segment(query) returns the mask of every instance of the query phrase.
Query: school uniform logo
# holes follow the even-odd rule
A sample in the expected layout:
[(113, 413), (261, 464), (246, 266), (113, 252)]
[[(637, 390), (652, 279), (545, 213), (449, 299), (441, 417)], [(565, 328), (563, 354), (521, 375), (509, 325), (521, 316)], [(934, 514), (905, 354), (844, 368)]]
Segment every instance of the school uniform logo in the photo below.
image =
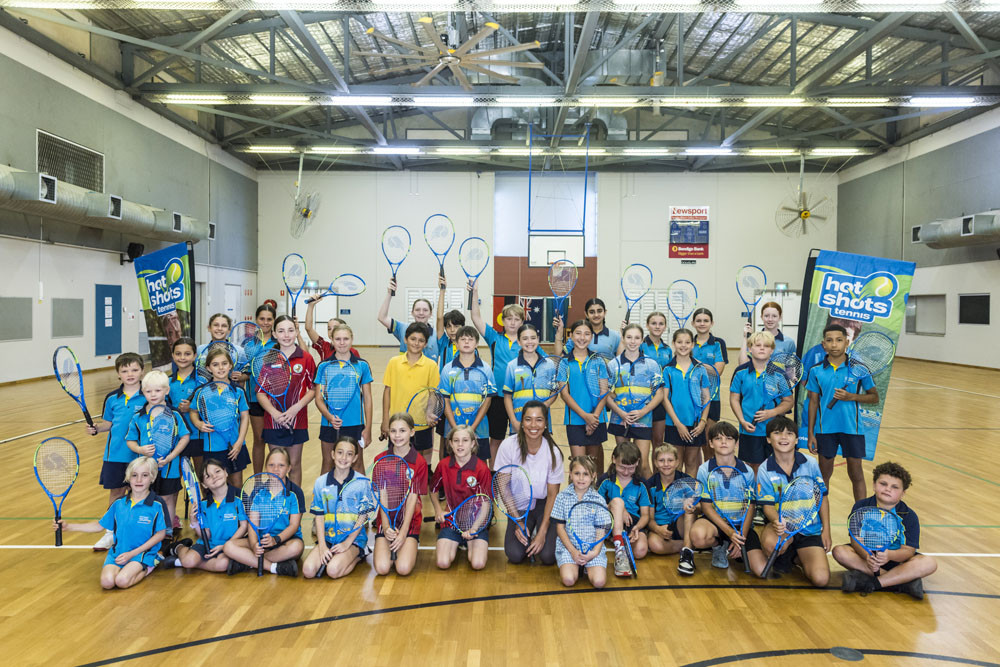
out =
[(857, 276), (832, 272), (832, 267), (822, 267), (831, 271), (824, 276), (818, 303), (820, 307), (828, 310), (832, 316), (850, 319), (863, 322), (872, 322), (877, 318), (888, 318), (892, 311), (892, 300), (899, 290), (899, 284), (895, 275), (884, 270), (864, 276)]
[(304, 365), (300, 362), (295, 363), (292, 367), (291, 366), (293, 373), (297, 374), (301, 374), (303, 371)]
[(474, 475), (470, 475), (466, 477), (466, 484), (470, 489), (474, 488), (479, 484), (477, 479)]
[(147, 524), (147, 525), (152, 523), (152, 519), (148, 516), (143, 515), (138, 517), (137, 523), (142, 524)]

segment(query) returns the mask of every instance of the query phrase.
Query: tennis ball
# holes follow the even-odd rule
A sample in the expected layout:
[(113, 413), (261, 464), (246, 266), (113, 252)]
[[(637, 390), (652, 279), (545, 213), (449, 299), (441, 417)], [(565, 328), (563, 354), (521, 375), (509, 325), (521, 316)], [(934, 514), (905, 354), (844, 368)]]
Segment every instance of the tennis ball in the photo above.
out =
[(182, 269), (179, 263), (171, 262), (167, 267), (165, 272), (167, 280), (167, 284), (174, 284), (178, 282), (182, 279)]

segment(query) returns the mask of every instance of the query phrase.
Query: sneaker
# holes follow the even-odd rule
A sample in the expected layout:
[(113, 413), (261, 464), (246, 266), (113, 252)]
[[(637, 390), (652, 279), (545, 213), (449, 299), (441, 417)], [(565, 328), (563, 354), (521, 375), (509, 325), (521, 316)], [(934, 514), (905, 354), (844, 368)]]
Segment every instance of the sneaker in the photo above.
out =
[(251, 567), (248, 566), (231, 559), (230, 560), (227, 569), (227, 575), (233, 575), (237, 574), (251, 570)]
[(294, 559), (276, 563), (276, 575), (283, 576), (296, 577), (298, 573), (298, 567), (296, 562)]
[(695, 571), (694, 557), (694, 553), (691, 549), (683, 548), (680, 553), (679, 562), (676, 570), (681, 574), (687, 576), (693, 575)]
[(729, 567), (728, 554), (728, 549), (726, 545), (719, 544), (713, 547), (712, 550), (712, 566), (721, 569), (726, 569)]
[(171, 555), (161, 559), (155, 564), (154, 569), (165, 570), (174, 569), (175, 565), (176, 558)]
[(842, 584), (842, 592), (857, 592), (866, 595), (872, 592), (875, 586), (875, 579), (870, 575), (854, 570), (850, 570), (844, 573)]
[(114, 536), (112, 531), (106, 531), (106, 532), (93, 547), (93, 551), (108, 551), (114, 544)]
[(171, 544), (168, 552), (168, 556), (172, 558), (178, 558), (176, 551), (178, 546), (183, 546), (188, 548), (192, 547), (194, 543), (192, 539), (188, 538), (183, 538)]
[(757, 526), (761, 526), (766, 525), (767, 521), (762, 508), (763, 507), (757, 506), (753, 521), (753, 525)]
[(905, 593), (917, 600), (922, 600), (924, 597), (924, 591), (921, 577), (900, 585), (897, 588), (899, 592)]
[(628, 557), (623, 546), (618, 545), (615, 549), (614, 570), (616, 576), (621, 577), (631, 577), (632, 573), (629, 563)]

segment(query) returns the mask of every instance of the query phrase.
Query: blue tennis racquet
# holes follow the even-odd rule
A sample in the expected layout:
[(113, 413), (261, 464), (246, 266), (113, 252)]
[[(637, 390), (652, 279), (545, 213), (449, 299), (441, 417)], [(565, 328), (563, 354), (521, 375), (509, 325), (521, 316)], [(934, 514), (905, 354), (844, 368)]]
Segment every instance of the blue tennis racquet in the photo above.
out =
[(490, 379), (486, 371), (479, 367), (464, 368), (463, 372), (452, 375), (450, 405), (457, 425), (471, 425), (483, 403), (489, 395), (489, 383)]
[(473, 303), (472, 289), (487, 266), (490, 258), (490, 249), (488, 243), (480, 237), (470, 237), (463, 241), (459, 249), (459, 263), (467, 278), (470, 287), (467, 307), (471, 310)]
[(439, 266), (439, 276), (444, 279), (444, 263), (447, 255), (454, 243), (455, 239), (454, 225), (448, 216), (441, 214), (433, 214), (426, 219), (424, 225), (424, 238), (428, 247), (438, 260)]
[(445, 403), (448, 399), (435, 387), (425, 387), (419, 391), (409, 400), (406, 411), (413, 419), (415, 427), (419, 428), (436, 425), (444, 413)]
[(634, 263), (625, 268), (621, 277), (621, 289), (627, 303), (627, 310), (624, 323), (629, 324), (631, 311), (634, 307), (649, 291), (652, 285), (652, 273), (650, 268), (643, 264)]
[(746, 309), (744, 313), (748, 323), (752, 322), (753, 313), (762, 296), (767, 280), (765, 272), (757, 265), (745, 265), (737, 271), (736, 282), (737, 292)]
[(253, 359), (264, 351), (263, 330), (253, 321), (242, 321), (234, 324), (228, 336), (228, 340), (238, 349), (238, 359), (234, 359), (235, 368), (243, 373), (250, 368)]
[(530, 478), (523, 467), (513, 464), (502, 467), (493, 473), (492, 483), (493, 499), (499, 509), (513, 522), (526, 540), (530, 542), (531, 537), (526, 524), (526, 517), (532, 506), (533, 494)]
[(217, 434), (224, 439), (228, 446), (232, 445), (237, 439), (240, 425), (239, 396), (237, 390), (227, 383), (221, 382), (210, 382), (196, 389), (192, 402), (200, 420), (214, 429), (206, 434), (209, 445), (208, 451), (215, 451), (211, 449), (212, 436)]
[(374, 517), (378, 510), (378, 504), (370, 480), (360, 477), (352, 480), (339, 490), (333, 510), (333, 543), (338, 544), (368, 524)]
[(532, 399), (539, 401), (545, 401), (554, 395), (558, 394), (569, 381), (569, 368), (562, 357), (544, 357), (532, 368)]
[(683, 477), (676, 480), (667, 487), (661, 502), (668, 516), (668, 525), (680, 518), (686, 511), (688, 504), (697, 505), (701, 495), (701, 485), (694, 477)]
[[(864, 333), (857, 337), (849, 348), (847, 361), (848, 377), (844, 389), (853, 382), (857, 382), (867, 376), (874, 378), (886, 369), (894, 357), (895, 345), (889, 337), (880, 332), (873, 331)], [(829, 410), (836, 404), (838, 399), (832, 397), (827, 406)]]
[(307, 267), (304, 259), (299, 253), (290, 253), (284, 258), (282, 266), (282, 277), (287, 291), (292, 300), (291, 316), (294, 320), (296, 317), (296, 308), (298, 299), (305, 287), (307, 280)]
[(218, 349), (223, 349), (229, 357), (232, 366), (235, 367), (240, 355), (240, 350), (231, 342), (227, 340), (217, 340), (208, 344), (196, 358), (194, 364), (194, 369), (198, 379), (204, 382), (212, 381), (214, 377), (208, 367), (208, 354)]
[(192, 461), (189, 457), (182, 457), (180, 465), (182, 483), (192, 506), (193, 516), (199, 527), (206, 548), (206, 552), (212, 550), (210, 532), (203, 519), (202, 508), (202, 488)]
[(576, 541), (579, 551), (584, 555), (591, 551), (595, 546), (604, 542), (611, 534), (614, 525), (613, 516), (605, 505), (592, 501), (580, 501), (573, 505), (567, 514), (566, 527), (568, 534)]
[[(292, 370), (288, 359), (278, 348), (270, 348), (253, 358), (251, 365), (251, 371), (258, 388), (271, 398), (280, 412), (284, 412), (288, 409), (287, 400), (287, 395), (292, 382)], [(288, 430), (294, 430), (294, 423), (282, 425)]]
[(770, 403), (778, 404), (783, 396), (794, 393), (797, 386), (802, 377), (803, 367), (801, 360), (795, 354), (781, 353), (774, 353), (770, 358), (761, 377), (765, 397), (765, 401), (758, 410), (763, 409)]
[(721, 383), (718, 372), (713, 365), (699, 363), (689, 368), (685, 381), (690, 399), (700, 413), (717, 398)]
[(586, 386), (595, 406), (606, 396), (613, 386), (613, 383), (606, 359), (600, 353), (592, 353), (584, 362), (582, 368)]
[(175, 446), (178, 429), (174, 413), (167, 405), (154, 405), (148, 409), (146, 426), (149, 443), (153, 445), (155, 450), (154, 457), (158, 460), (170, 454)]
[(454, 509), (445, 516), (445, 522), (464, 535), (469, 535), (469, 539), (476, 539), (482, 532), (488, 528), (492, 513), (493, 499), (489, 496), (481, 493), (472, 495), (464, 500)]
[(356, 296), (362, 294), (366, 289), (366, 284), (364, 280), (356, 274), (350, 273), (342, 273), (334, 278), (323, 292), (319, 295), (308, 299), (306, 303), (311, 302), (330, 296), (339, 296), (343, 297)]
[[(248, 521), (256, 536), (256, 540), (258, 544), (279, 519), (285, 510), (286, 487), (281, 478), (272, 473), (263, 472), (254, 475), (244, 482), (241, 491), (241, 498)], [(264, 572), (264, 557), (262, 553), (258, 558), (258, 577), (263, 576)]]
[(698, 295), (697, 288), (690, 280), (680, 279), (672, 282), (667, 291), (667, 306), (677, 323), (679, 329), (684, 328), (688, 320), (696, 307)]
[(53, 354), (53, 367), (56, 378), (62, 388), (79, 406), (88, 425), (93, 427), (94, 423), (85, 402), (81, 368), (73, 351), (67, 346), (59, 346)]
[(74, 443), (62, 437), (52, 437), (41, 442), (35, 450), (34, 459), (34, 470), (38, 481), (43, 490), (49, 497), (54, 510), (54, 517), (57, 527), (55, 533), (55, 546), (62, 546), (61, 507), (79, 473), (79, 455)]
[(321, 373), (316, 383), (319, 387), (326, 405), (332, 415), (342, 420), (346, 409), (360, 393), (360, 374), (356, 367), (348, 361), (332, 359), (323, 364)]
[[(651, 357), (643, 356), (631, 363), (625, 386), (625, 401), (619, 405), (627, 412), (642, 410), (652, 399), (657, 389), (662, 383), (662, 374), (658, 363)], [(626, 437), (628, 437), (629, 424), (626, 428)]]
[(823, 501), (822, 489), (815, 479), (808, 477), (796, 477), (781, 490), (778, 511), (779, 522), (785, 522), (785, 533), (777, 542), (760, 576), (766, 579), (776, 559), (785, 543), (815, 521)]
[(861, 507), (849, 516), (848, 528), (850, 537), (859, 544), (868, 553), (873, 556), (881, 552), (891, 549), (894, 544), (901, 539), (903, 531), (902, 521), (898, 515), (894, 513), (876, 506)]
[[(371, 477), (371, 483), (377, 503), (383, 514), (383, 532), (386, 524), (395, 531), (402, 529), (401, 522), (404, 517), (406, 502), (410, 494), (413, 474), (405, 460), (401, 457), (391, 454), (383, 457), (374, 464)], [(391, 560), (396, 561), (396, 552), (391, 550)]]
[(553, 308), (555, 315), (561, 318), (565, 323), (565, 315), (563, 311), (564, 302), (572, 292), (578, 279), (578, 269), (574, 263), (565, 259), (560, 259), (550, 265), (548, 273), (548, 284), (553, 295)]
[[(737, 532), (743, 535), (743, 525), (750, 505), (752, 492), (748, 485), (744, 476), (737, 468), (730, 466), (717, 466), (708, 475), (708, 491), (713, 505), (717, 513)], [(741, 548), (745, 572), (750, 573), (745, 544)]]
[[(410, 252), (412, 242), (410, 233), (404, 226), (394, 225), (384, 229), (381, 245), (383, 253), (390, 267), (394, 282), (399, 268)], [(390, 294), (395, 296), (395, 290), (391, 290)]]

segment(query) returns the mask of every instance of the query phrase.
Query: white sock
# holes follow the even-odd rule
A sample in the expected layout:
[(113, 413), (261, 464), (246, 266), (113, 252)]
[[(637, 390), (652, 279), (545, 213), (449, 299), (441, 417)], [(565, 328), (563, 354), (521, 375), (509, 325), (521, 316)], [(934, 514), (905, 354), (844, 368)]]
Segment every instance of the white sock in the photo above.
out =
[(273, 562), (270, 566), (269, 572), (275, 574), (277, 574), (277, 564)]
[(182, 567), (182, 564), (180, 559), (179, 558), (175, 558), (173, 566), (176, 568), (177, 567)]

